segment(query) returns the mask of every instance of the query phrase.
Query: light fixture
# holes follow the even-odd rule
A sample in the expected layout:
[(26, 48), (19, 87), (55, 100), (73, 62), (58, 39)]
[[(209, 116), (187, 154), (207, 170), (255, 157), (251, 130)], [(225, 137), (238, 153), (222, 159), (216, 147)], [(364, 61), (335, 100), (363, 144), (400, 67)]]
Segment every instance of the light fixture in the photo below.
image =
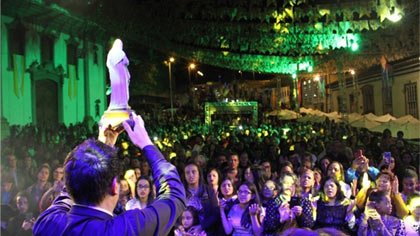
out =
[(204, 75), (201, 71), (197, 71), (197, 74), (201, 76), (205, 76)]
[(197, 66), (193, 63), (190, 63), (189, 66), (190, 69), (195, 69), (196, 67)]
[(351, 75), (355, 75), (355, 70), (351, 69), (350, 68), (350, 73)]
[(169, 63), (170, 61), (171, 63), (175, 61), (175, 58), (174, 57), (170, 57), (169, 59)]
[(394, 6), (390, 8), (390, 15), (386, 18), (393, 22), (397, 22), (401, 20), (402, 19), (402, 15), (400, 10)]

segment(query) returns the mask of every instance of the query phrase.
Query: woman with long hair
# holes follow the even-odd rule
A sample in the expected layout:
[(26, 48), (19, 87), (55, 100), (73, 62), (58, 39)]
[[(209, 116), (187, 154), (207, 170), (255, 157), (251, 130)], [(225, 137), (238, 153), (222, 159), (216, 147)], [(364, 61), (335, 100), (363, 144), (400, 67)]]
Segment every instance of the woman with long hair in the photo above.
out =
[(321, 197), (316, 203), (316, 215), (315, 226), (316, 228), (331, 227), (338, 229), (344, 232), (351, 232), (355, 225), (355, 218), (353, 213), (353, 209), (354, 205), (349, 199), (345, 197), (343, 192), (341, 190), (341, 186), (338, 180), (332, 177), (327, 177), (322, 185), (322, 190)]
[(129, 200), (126, 205), (126, 210), (137, 209), (142, 209), (146, 207), (154, 201), (155, 195), (153, 189), (153, 184), (149, 178), (145, 176), (141, 176), (137, 181), (135, 185), (135, 197)]
[(260, 200), (258, 192), (255, 184), (249, 182), (245, 182), (240, 185), (238, 192), (238, 203), (232, 206), (232, 207), (226, 216), (225, 209), (225, 205), (221, 201), (220, 208), (220, 213), (222, 220), (224, 231), (227, 235), (237, 236), (242, 235), (240, 236), (250, 235), (248, 236), (261, 235), (262, 233), (262, 222), (264, 218), (264, 209), (260, 205)]

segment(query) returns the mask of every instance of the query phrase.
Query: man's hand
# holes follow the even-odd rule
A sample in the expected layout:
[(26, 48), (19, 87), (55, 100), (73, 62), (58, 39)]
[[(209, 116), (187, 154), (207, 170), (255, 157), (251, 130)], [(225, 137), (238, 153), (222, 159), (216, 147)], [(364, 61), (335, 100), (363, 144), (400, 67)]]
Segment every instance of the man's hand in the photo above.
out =
[(135, 125), (134, 124), (134, 129), (130, 126), (128, 122), (126, 121), (123, 122), (124, 127), (130, 139), (134, 144), (142, 149), (147, 146), (149, 145), (153, 145), (153, 143), (150, 138), (145, 128), (143, 119), (142, 119), (140, 115), (136, 115), (132, 114), (132, 120), (134, 121)]
[(105, 142), (105, 144), (110, 145), (108, 146), (114, 147), (115, 144), (117, 140), (118, 136), (122, 131), (114, 130), (111, 125), (107, 125), (109, 126), (104, 130)]

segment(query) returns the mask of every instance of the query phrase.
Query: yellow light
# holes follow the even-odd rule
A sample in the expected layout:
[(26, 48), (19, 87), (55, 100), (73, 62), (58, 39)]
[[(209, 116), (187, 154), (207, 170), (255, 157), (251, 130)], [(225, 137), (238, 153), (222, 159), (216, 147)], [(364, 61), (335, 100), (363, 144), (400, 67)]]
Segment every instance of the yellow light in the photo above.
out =
[(170, 57), (169, 60), (171, 63), (175, 61), (175, 58), (174, 57)]
[(124, 150), (127, 150), (129, 145), (128, 142), (122, 142), (121, 145)]
[(355, 70), (351, 69), (350, 71), (351, 75), (355, 75)]
[(190, 63), (189, 68), (191, 69), (195, 69), (196, 67), (197, 66), (193, 63)]
[(314, 81), (318, 81), (316, 82), (320, 81), (320, 77), (321, 76), (317, 75), (314, 77)]

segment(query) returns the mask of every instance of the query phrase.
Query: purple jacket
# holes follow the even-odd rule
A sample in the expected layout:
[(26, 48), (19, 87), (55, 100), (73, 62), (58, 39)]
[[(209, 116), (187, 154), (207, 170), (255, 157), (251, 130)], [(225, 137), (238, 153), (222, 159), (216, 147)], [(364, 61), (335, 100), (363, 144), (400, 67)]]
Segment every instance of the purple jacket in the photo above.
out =
[(65, 192), (57, 198), (50, 207), (40, 215), (35, 224), (33, 230), (34, 235), (99, 235), (103, 236), (108, 235), (166, 235), (168, 234), (185, 207), (185, 191), (175, 167), (171, 163), (167, 162), (159, 150), (154, 145), (149, 145), (143, 149), (143, 153), (147, 158), (153, 172), (153, 177), (157, 192), (157, 197), (153, 203), (146, 208), (141, 210), (138, 209), (126, 211), (120, 215), (113, 217), (101, 211), (80, 205), (73, 205), (71, 199)]

